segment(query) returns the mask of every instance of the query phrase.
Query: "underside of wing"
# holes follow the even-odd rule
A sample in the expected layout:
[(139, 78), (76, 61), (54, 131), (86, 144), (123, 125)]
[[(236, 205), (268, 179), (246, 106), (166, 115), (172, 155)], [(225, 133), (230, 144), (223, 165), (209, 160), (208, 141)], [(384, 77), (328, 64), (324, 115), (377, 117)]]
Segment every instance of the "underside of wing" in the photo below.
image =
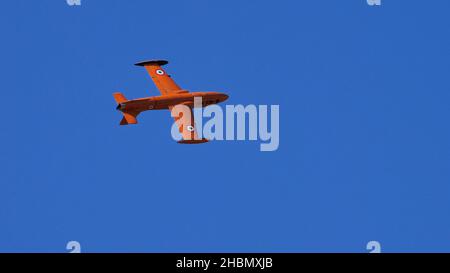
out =
[(166, 71), (161, 67), (169, 63), (164, 60), (152, 60), (150, 61), (146, 61), (138, 63), (135, 65), (145, 67), (151, 78), (162, 95), (166, 95), (182, 93), (187, 93), (187, 91), (180, 88)]
[[(177, 143), (186, 144), (198, 144), (208, 142), (208, 140), (204, 138), (199, 138), (196, 127), (193, 113), (192, 108), (184, 105), (180, 105), (169, 108), (182, 136), (182, 140)], [(183, 107), (180, 109), (173, 109), (177, 107)]]

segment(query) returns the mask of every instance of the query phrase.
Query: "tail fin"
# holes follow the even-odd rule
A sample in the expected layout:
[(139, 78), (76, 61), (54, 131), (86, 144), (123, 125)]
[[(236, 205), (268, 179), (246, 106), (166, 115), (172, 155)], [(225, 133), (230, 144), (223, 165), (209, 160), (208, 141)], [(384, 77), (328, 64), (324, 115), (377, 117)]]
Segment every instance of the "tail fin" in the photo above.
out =
[(117, 92), (113, 94), (113, 96), (115, 100), (118, 104), (125, 102), (127, 102), (128, 101), (125, 96), (121, 93), (119, 92)]
[(123, 114), (123, 118), (120, 123), (120, 125), (136, 124), (138, 123), (136, 118), (139, 114), (139, 112), (130, 111), (122, 110), (121, 108), (121, 104), (128, 102), (128, 101), (125, 96), (121, 93), (119, 92), (117, 92), (113, 94), (113, 96), (118, 105), (117, 109), (121, 111)]

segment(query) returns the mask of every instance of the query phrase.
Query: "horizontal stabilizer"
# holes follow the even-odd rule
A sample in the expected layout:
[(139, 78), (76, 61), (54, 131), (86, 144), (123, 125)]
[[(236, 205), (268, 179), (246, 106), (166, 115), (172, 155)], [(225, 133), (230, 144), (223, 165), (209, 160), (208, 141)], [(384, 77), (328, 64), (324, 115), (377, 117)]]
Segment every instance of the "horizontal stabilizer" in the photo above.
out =
[(138, 124), (136, 123), (138, 123), (136, 118), (138, 114), (139, 113), (133, 113), (123, 112), (123, 116), (124, 116), (120, 123), (120, 125)]

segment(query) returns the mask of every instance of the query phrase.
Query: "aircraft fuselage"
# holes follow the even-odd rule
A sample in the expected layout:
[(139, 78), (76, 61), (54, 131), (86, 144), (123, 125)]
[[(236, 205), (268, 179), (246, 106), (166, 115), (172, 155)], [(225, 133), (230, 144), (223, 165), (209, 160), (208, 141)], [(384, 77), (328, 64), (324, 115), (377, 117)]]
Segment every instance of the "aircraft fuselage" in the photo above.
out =
[(193, 107), (194, 105), (194, 97), (202, 97), (202, 107), (222, 102), (228, 99), (228, 95), (222, 93), (216, 92), (186, 92), (180, 92), (176, 94), (157, 96), (143, 98), (131, 100), (121, 103), (117, 106), (117, 110), (122, 111), (134, 111), (141, 112), (151, 110), (159, 110), (168, 109), (173, 106), (181, 104)]

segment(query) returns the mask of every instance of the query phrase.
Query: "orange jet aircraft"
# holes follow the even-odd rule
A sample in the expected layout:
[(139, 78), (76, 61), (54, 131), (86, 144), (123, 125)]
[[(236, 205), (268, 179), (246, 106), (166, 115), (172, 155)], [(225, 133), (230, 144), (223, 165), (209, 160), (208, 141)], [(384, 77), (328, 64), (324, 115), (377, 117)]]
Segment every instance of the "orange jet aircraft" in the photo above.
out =
[(171, 111), (177, 105), (185, 105), (189, 107), (191, 119), (183, 119), (183, 112), (178, 116), (174, 118), (178, 126), (183, 139), (178, 143), (189, 144), (195, 144), (208, 142), (205, 138), (199, 139), (196, 131), (194, 117), (192, 110), (194, 106), (194, 97), (202, 97), (202, 107), (222, 102), (228, 99), (228, 95), (217, 92), (190, 92), (179, 87), (171, 77), (161, 68), (169, 62), (162, 60), (152, 60), (138, 63), (134, 65), (145, 67), (162, 96), (149, 97), (131, 100), (127, 100), (123, 94), (119, 92), (113, 94), (115, 100), (118, 104), (117, 109), (123, 113), (123, 118), (119, 125), (137, 124), (137, 117), (141, 112), (149, 110), (156, 110), (167, 109)]

